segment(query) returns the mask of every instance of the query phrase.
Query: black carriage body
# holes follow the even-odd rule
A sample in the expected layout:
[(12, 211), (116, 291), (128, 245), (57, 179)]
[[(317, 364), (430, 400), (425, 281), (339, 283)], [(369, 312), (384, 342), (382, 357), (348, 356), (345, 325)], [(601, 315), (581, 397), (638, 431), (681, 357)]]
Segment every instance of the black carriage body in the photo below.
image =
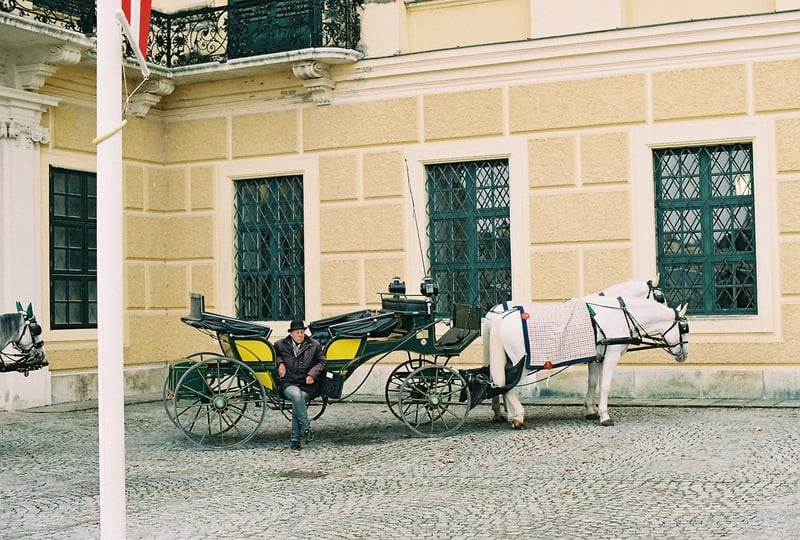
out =
[[(386, 401), (393, 413), (414, 431), (425, 435), (449, 433), (462, 422), (471, 405), (466, 382), (456, 371), (446, 367), (451, 358), (458, 355), (480, 335), (480, 311), (477, 307), (456, 305), (448, 331), (436, 338), (437, 325), (447, 322), (434, 316), (430, 297), (389, 293), (381, 295), (381, 310), (362, 310), (310, 322), (309, 330), (324, 345), (328, 372), (336, 374), (341, 385), (361, 366), (370, 361), (378, 362), (394, 353), (405, 353), (408, 359), (392, 372), (386, 387)], [(288, 419), (287, 407), (278, 389), (275, 347), (269, 340), (272, 331), (266, 326), (206, 312), (202, 295), (192, 294), (190, 314), (182, 318), (183, 322), (215, 337), (222, 353), (198, 353), (171, 365), (164, 387), (164, 404), (168, 415), (189, 438), (200, 445), (224, 448), (237, 446), (252, 438), (260, 423), (241, 431), (237, 426), (251, 418), (253, 407), (281, 410)], [(446, 416), (442, 411), (458, 403), (468, 407), (454, 421), (448, 420), (442, 427), (420, 431), (419, 413), (411, 425), (399, 409), (403, 398), (425, 409), (423, 424), (432, 426)], [(319, 418), (330, 400), (338, 397), (321, 396), (309, 403), (311, 418)], [(218, 425), (204, 420), (209, 416), (219, 416)], [(196, 418), (204, 418), (199, 433), (195, 430)]]

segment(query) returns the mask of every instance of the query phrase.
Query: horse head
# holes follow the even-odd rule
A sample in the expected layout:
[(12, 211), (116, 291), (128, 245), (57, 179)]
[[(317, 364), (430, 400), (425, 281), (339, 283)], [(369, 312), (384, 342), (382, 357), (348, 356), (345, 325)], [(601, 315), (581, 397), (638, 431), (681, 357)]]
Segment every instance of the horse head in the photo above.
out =
[(17, 338), (11, 340), (12, 345), (30, 360), (40, 360), (45, 357), (44, 342), (41, 336), (42, 332), (41, 326), (39, 325), (33, 312), (32, 306), (29, 302), (28, 307), (23, 310), (21, 303), (17, 301), (17, 307), (18, 313), (21, 318), (18, 330), (19, 333)]
[(666, 331), (662, 333), (666, 348), (677, 362), (684, 362), (688, 357), (688, 341), (689, 325), (685, 316), (688, 307), (688, 303), (674, 309), (674, 321)]

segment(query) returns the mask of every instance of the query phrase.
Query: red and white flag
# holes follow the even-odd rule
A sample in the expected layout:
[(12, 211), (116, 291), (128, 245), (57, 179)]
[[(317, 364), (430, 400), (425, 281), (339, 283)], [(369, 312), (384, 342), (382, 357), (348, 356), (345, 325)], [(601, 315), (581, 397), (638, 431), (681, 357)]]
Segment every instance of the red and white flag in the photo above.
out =
[(128, 39), (134, 39), (136, 43), (131, 43), (132, 48), (140, 50), (143, 57), (147, 58), (147, 49), (152, 0), (121, 0), (122, 4), (122, 9), (131, 31)]

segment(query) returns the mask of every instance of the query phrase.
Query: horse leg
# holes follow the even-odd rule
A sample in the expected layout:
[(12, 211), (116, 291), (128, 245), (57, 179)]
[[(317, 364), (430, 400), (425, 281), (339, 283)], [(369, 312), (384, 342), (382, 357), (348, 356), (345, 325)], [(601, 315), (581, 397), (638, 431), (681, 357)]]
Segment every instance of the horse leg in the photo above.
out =
[(590, 362), (588, 365), (588, 376), (587, 391), (585, 399), (585, 418), (588, 420), (599, 420), (598, 408), (595, 399), (596, 392), (600, 377), (601, 379), (602, 364), (598, 362)]
[(613, 426), (614, 424), (608, 412), (608, 398), (610, 391), (612, 379), (616, 366), (621, 356), (623, 350), (618, 346), (608, 348), (602, 367), (602, 373), (600, 383), (600, 399), (598, 409), (600, 424), (604, 426)]
[(491, 407), (493, 412), (493, 417), (492, 421), (496, 423), (502, 422), (506, 421), (507, 417), (500, 405), (500, 396), (492, 396), (492, 403)]
[(525, 429), (524, 420), (524, 409), (517, 395), (515, 387), (513, 388), (504, 395), (504, 400), (506, 404), (507, 408), (508, 419), (513, 429)]

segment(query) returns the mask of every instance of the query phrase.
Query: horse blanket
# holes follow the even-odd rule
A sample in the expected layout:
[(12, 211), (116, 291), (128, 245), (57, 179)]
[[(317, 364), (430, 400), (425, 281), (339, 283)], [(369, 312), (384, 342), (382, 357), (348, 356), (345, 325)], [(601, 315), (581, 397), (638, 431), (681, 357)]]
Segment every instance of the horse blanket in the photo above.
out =
[(527, 367), (532, 370), (547, 369), (570, 364), (590, 362), (596, 360), (596, 348), (595, 335), (590, 314), (584, 300), (575, 299), (562, 303), (537, 303), (519, 306), (527, 357)]

